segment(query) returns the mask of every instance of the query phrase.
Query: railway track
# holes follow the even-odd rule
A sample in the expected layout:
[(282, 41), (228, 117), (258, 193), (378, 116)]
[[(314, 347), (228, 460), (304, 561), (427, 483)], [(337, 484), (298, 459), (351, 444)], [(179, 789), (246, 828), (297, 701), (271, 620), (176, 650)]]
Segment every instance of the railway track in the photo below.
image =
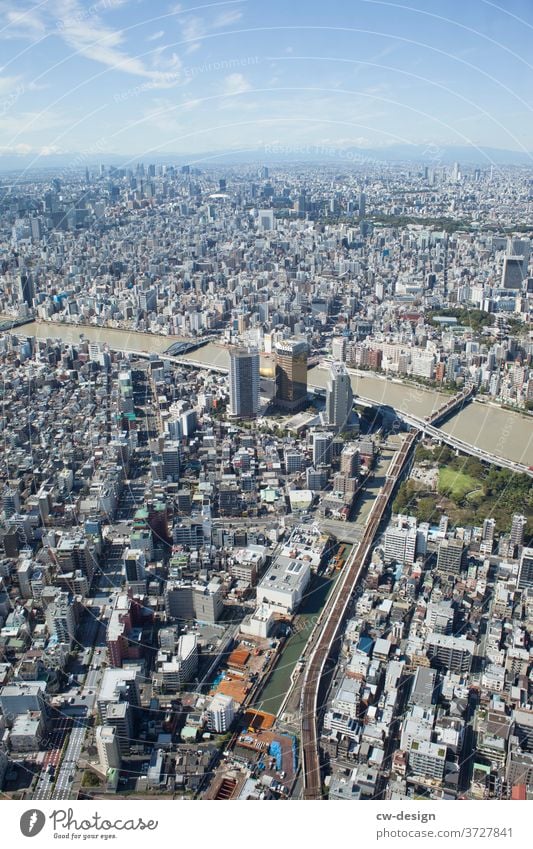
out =
[(367, 560), (374, 539), (394, 489), (418, 434), (411, 432), (407, 436), (400, 449), (391, 461), (386, 480), (371, 510), (365, 530), (359, 544), (352, 551), (344, 568), (342, 578), (343, 582), (316, 644), (307, 668), (303, 687), (301, 707), (301, 731), (304, 785), (304, 799), (322, 799), (322, 787), (318, 740), (319, 731), (318, 720), (320, 709), (318, 702), (321, 681), (324, 668), (345, 617), (348, 605)]

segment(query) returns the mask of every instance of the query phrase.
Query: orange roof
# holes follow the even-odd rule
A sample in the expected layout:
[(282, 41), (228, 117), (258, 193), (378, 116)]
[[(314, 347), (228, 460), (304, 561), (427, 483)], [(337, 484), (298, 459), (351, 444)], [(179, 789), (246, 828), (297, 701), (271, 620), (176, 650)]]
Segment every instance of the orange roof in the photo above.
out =
[(228, 662), (228, 666), (245, 667), (248, 660), (250, 656), (250, 652), (246, 649), (241, 648), (237, 648), (229, 655)]
[(526, 784), (519, 784), (512, 787), (511, 798), (513, 800), (526, 800), (527, 796), (526, 789)]
[(234, 700), (240, 704), (244, 701), (248, 690), (248, 685), (239, 681), (224, 679), (219, 684), (216, 690), (216, 692), (231, 696)]
[(261, 711), (250, 709), (245, 714), (245, 721), (246, 727), (256, 730), (267, 730), (273, 727), (276, 717), (274, 715)]

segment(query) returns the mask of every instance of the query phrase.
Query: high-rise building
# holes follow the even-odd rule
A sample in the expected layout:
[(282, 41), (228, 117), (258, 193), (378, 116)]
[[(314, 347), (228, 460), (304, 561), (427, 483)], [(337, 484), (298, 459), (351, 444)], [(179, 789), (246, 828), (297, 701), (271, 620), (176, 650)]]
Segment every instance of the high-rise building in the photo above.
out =
[(264, 231), (273, 230), (275, 226), (274, 211), (273, 209), (260, 209), (259, 211), (258, 218), (259, 228)]
[(257, 415), (259, 399), (259, 353), (254, 349), (234, 348), (230, 349), (230, 369), (229, 373), (230, 395), (229, 414), (234, 417), (245, 418), (253, 418)]
[(415, 561), (417, 536), (416, 523), (404, 527), (400, 521), (396, 527), (392, 526), (387, 529), (385, 536), (384, 552), (386, 560), (398, 562), (412, 565)]
[(109, 769), (119, 769), (121, 765), (121, 758), (119, 742), (116, 727), (109, 725), (98, 725), (96, 729), (95, 737), (98, 756), (101, 767), (107, 771)]
[(364, 218), (366, 211), (366, 196), (364, 192), (361, 192), (359, 196), (358, 206), (359, 216), (360, 218)]
[(475, 646), (474, 642), (465, 638), (459, 638), (450, 635), (431, 633), (427, 637), (426, 644), (428, 657), (434, 662), (433, 665), (443, 667), (452, 672), (461, 673), (470, 671), (474, 655)]
[(525, 589), (533, 587), (533, 548), (523, 548), (520, 560), (518, 579), (518, 588)]
[(343, 449), (340, 458), (340, 471), (349, 477), (353, 477), (359, 475), (361, 464), (361, 459), (359, 449), (356, 443), (347, 443)]
[[(146, 558), (144, 552), (139, 549), (127, 549), (124, 553), (123, 557), (125, 578), (127, 585), (135, 591), (139, 590), (142, 591), (146, 588)], [(131, 585), (140, 585), (134, 587)]]
[(70, 644), (74, 638), (76, 629), (76, 623), (73, 605), (67, 593), (61, 592), (56, 598), (46, 609), (45, 617), (48, 630), (50, 634), (56, 638), (58, 642)]
[(228, 695), (217, 693), (211, 701), (207, 709), (207, 725), (210, 730), (219, 733), (224, 733), (230, 728), (235, 712), (235, 707), (233, 699)]
[(178, 442), (173, 440), (166, 440), (162, 451), (163, 471), (164, 478), (175, 482), (179, 480), (180, 468), (180, 446)]
[(331, 364), (330, 371), (328, 377), (326, 391), (326, 413), (327, 423), (338, 430), (344, 429), (348, 423), (353, 404), (353, 394), (350, 377), (344, 363), (338, 362)]
[(345, 337), (341, 336), (339, 337), (334, 337), (332, 341), (332, 353), (333, 359), (340, 362), (346, 362), (347, 341)]
[(437, 568), (441, 573), (450, 574), (457, 574), (460, 572), (463, 558), (463, 544), (461, 540), (449, 539), (451, 540), (443, 540), (440, 544), (438, 549), (437, 564)]
[(503, 267), (502, 272), (501, 287), (505, 289), (521, 289), (524, 281), (527, 275), (527, 269), (524, 273), (524, 256), (504, 256)]
[(481, 553), (486, 554), (490, 554), (493, 548), (495, 528), (495, 520), (492, 518), (488, 518), (483, 521), (482, 538), (480, 549)]
[(510, 544), (515, 547), (522, 546), (524, 542), (525, 531), (527, 524), (527, 520), (525, 516), (520, 514), (513, 514), (512, 519), (510, 535)]
[(331, 465), (332, 441), (332, 434), (325, 432), (315, 432), (313, 435), (313, 465), (317, 467), (323, 465)]
[(19, 280), (19, 300), (31, 307), (35, 296), (35, 291), (32, 279), (30, 275), (23, 273), (21, 273)]
[(307, 365), (308, 347), (306, 341), (294, 340), (286, 340), (276, 343), (276, 399), (279, 406), (288, 410), (297, 410), (305, 406), (307, 398)]

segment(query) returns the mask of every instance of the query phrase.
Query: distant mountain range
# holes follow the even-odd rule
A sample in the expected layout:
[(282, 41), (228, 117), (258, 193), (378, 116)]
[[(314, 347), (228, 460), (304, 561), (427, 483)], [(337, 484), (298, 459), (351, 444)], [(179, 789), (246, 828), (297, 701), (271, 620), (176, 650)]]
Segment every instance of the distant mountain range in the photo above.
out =
[(83, 171), (86, 166), (93, 168), (101, 163), (118, 166), (135, 164), (142, 161), (146, 164), (153, 162), (179, 165), (194, 164), (200, 167), (209, 167), (251, 164), (258, 165), (262, 164), (321, 163), (339, 163), (339, 169), (347, 167), (362, 167), (373, 162), (416, 163), (431, 167), (437, 167), (458, 162), (462, 165), (483, 167), (496, 166), (524, 166), (533, 168), (533, 153), (487, 147), (461, 146), (440, 146), (432, 144), (399, 144), (385, 147), (365, 148), (337, 148), (333, 145), (321, 145), (317, 144), (295, 145), (288, 142), (242, 151), (215, 151), (207, 153), (165, 153), (133, 155), (67, 153), (38, 156), (34, 154), (10, 154), (0, 155), (0, 172), (50, 170), (62, 170), (66, 173)]

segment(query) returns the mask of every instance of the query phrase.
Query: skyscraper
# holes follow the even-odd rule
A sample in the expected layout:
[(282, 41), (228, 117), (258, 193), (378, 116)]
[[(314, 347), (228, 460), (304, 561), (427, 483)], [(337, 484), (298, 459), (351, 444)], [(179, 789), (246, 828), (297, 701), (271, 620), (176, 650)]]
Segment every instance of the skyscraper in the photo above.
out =
[(533, 548), (523, 548), (521, 556), (518, 577), (518, 586), (520, 589), (524, 589), (533, 587)]
[(510, 539), (511, 545), (515, 547), (523, 545), (524, 541), (525, 530), (527, 525), (527, 520), (525, 516), (520, 514), (513, 514), (510, 535)]
[(330, 465), (331, 461), (332, 438), (332, 434), (325, 432), (315, 432), (313, 435), (313, 465), (316, 467), (320, 465)]
[(33, 282), (31, 276), (25, 273), (21, 273), (19, 280), (19, 301), (26, 303), (31, 308), (35, 294)]
[(230, 416), (242, 418), (253, 418), (257, 415), (259, 399), (259, 353), (255, 350), (234, 347), (230, 351), (230, 369), (229, 373), (230, 391), (230, 399), (229, 412)]
[(527, 267), (524, 272), (524, 267), (525, 261), (523, 255), (515, 256), (511, 256), (505, 255), (504, 259), (502, 272), (501, 287), (507, 289), (522, 289), (523, 282), (527, 274)]
[(305, 406), (307, 398), (307, 363), (308, 347), (306, 341), (294, 340), (286, 340), (276, 343), (276, 397), (278, 405), (288, 410), (296, 410)]
[(327, 423), (338, 430), (345, 428), (349, 419), (353, 403), (353, 394), (350, 377), (344, 364), (339, 362), (331, 364), (326, 390), (326, 415)]

